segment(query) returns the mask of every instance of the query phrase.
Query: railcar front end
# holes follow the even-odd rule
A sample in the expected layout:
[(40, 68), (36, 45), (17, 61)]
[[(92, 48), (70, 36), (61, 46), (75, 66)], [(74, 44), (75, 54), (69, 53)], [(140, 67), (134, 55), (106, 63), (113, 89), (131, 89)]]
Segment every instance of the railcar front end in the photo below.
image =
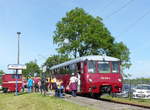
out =
[(18, 74), (19, 75), (13, 74), (5, 74), (3, 75), (2, 76), (2, 88), (3, 92), (6, 92), (4, 93), (9, 92), (15, 92), (16, 88), (16, 77), (18, 81), (18, 83), (17, 81), (18, 85), (18, 91), (21, 91), (22, 85), (22, 75)]
[(84, 74), (86, 79), (84, 83), (84, 88), (86, 87), (85, 91), (82, 92), (85, 93), (83, 92), (87, 93), (100, 95), (104, 93), (117, 93), (121, 92), (122, 88), (122, 75), (120, 73), (120, 62), (116, 61), (87, 61), (89, 62), (85, 64), (85, 70), (86, 70)]

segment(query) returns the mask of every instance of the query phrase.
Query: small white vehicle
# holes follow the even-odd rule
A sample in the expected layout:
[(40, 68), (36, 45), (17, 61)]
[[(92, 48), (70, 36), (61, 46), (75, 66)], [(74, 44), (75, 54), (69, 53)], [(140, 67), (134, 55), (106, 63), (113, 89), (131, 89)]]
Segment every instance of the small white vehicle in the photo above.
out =
[(131, 97), (135, 98), (148, 99), (150, 99), (150, 85), (146, 84), (140, 84), (136, 86), (133, 90), (133, 95), (132, 93), (133, 96)]

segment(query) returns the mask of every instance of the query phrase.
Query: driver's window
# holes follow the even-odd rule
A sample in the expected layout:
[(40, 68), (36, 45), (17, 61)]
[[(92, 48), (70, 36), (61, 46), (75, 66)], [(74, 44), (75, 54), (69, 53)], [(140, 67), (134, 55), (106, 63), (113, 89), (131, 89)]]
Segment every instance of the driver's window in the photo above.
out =
[(96, 73), (96, 62), (94, 61), (88, 61), (88, 73)]
[(112, 62), (112, 72), (114, 73), (118, 73), (119, 71), (119, 63), (117, 62)]
[(98, 62), (98, 73), (110, 73), (110, 63), (108, 62)]

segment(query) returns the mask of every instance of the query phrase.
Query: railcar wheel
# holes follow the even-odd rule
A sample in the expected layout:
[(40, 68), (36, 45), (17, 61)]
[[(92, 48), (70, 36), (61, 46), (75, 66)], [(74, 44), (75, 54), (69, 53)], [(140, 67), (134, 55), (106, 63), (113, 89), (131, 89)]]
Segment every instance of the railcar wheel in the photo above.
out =
[(90, 94), (81, 94), (81, 96), (86, 97), (90, 97)]
[(91, 93), (91, 97), (96, 99), (100, 98), (101, 95), (97, 93)]

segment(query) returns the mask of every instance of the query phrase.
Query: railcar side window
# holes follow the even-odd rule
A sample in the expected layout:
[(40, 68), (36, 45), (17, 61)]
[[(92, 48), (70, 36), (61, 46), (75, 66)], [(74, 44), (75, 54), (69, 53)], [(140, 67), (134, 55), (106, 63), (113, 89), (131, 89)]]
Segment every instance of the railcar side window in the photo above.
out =
[(110, 63), (108, 62), (98, 62), (98, 73), (110, 73)]
[(89, 61), (88, 64), (88, 72), (91, 73), (96, 73), (96, 62), (94, 61)]
[(119, 63), (117, 62), (112, 62), (112, 72), (114, 73), (118, 73), (119, 71)]
[(84, 64), (85, 63), (81, 62), (81, 73), (84, 73)]
[(21, 75), (19, 75), (13, 74), (12, 77), (14, 80), (17, 76), (17, 79), (20, 79), (21, 77)]
[(65, 69), (66, 73), (64, 74), (68, 74), (70, 71), (69, 70), (69, 66), (66, 66)]
[(70, 74), (71, 73), (75, 73), (76, 72), (76, 68), (75, 64), (73, 64), (69, 65)]
[(60, 70), (60, 74), (65, 74), (66, 72), (66, 71), (65, 67), (61, 67)]

